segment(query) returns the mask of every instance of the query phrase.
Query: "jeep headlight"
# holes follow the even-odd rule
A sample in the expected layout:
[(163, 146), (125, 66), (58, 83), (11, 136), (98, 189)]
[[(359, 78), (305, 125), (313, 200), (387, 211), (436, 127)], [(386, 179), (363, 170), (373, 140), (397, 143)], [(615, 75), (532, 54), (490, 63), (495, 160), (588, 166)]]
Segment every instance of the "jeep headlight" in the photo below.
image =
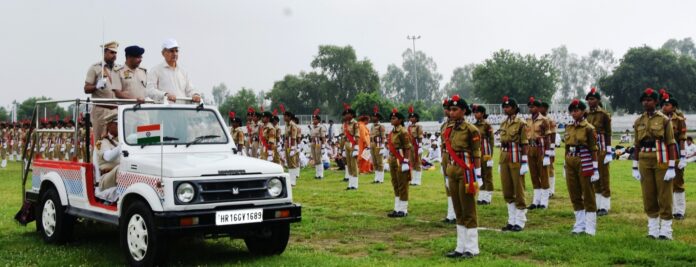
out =
[(192, 184), (187, 182), (186, 182), (179, 184), (176, 190), (176, 194), (177, 198), (180, 202), (187, 203), (191, 202), (194, 198), (195, 194), (195, 190)]
[(267, 190), (270, 196), (272, 197), (276, 197), (280, 195), (282, 193), (283, 189), (283, 185), (279, 178), (273, 178), (267, 181)]

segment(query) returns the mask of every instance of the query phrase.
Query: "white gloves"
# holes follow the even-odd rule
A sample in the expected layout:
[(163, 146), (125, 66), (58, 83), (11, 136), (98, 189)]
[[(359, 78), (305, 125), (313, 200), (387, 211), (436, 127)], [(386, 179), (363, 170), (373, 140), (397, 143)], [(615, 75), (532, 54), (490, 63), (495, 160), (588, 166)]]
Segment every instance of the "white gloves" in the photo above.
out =
[(401, 165), (401, 171), (403, 172), (407, 172), (411, 169), (410, 168), (409, 164), (407, 160), (404, 160)]
[(419, 155), (423, 154), (423, 148), (421, 147), (418, 148), (418, 153)]
[(606, 164), (610, 163), (613, 159), (613, 150), (611, 146), (607, 146), (606, 149), (607, 152), (604, 160), (604, 164)]
[(384, 157), (388, 156), (388, 152), (387, 149), (383, 148), (380, 150), (380, 155), (382, 155)]
[(291, 157), (295, 155), (296, 153), (296, 152), (295, 148), (291, 148), (290, 153), (289, 151), (289, 156), (291, 156)]
[(490, 160), (486, 161), (486, 166), (489, 167), (493, 167), (494, 163), (494, 162), (493, 160)]
[(592, 162), (594, 171), (593, 174), (590, 179), (592, 181), (590, 182), (595, 182), (599, 180), (598, 163), (597, 161), (594, 161)]
[(633, 163), (632, 172), (632, 176), (638, 181), (642, 180), (641, 179), (641, 176), (639, 171), (638, 168), (638, 161), (634, 160)]
[(551, 164), (549, 155), (545, 155), (543, 159), (543, 166), (549, 166)]
[(449, 188), (449, 181), (447, 176), (444, 177), (445, 183), (445, 185), (448, 190)]
[(686, 151), (682, 149), (680, 157), (680, 161), (678, 165), (679, 170), (680, 169), (684, 169), (687, 165), (686, 155)]
[(358, 150), (353, 150), (351, 156), (353, 157), (357, 157), (358, 155)]
[(269, 161), (273, 161), (273, 151), (269, 150), (267, 160)]
[(668, 164), (668, 168), (665, 174), (664, 179), (665, 182), (671, 181), (676, 175), (674, 165), (675, 167), (675, 160), (669, 160)]
[(475, 171), (475, 178), (476, 182), (478, 185), (482, 185), (483, 181), (482, 183), (481, 170), (481, 168), (475, 168), (474, 173)]
[(528, 159), (527, 155), (523, 155), (522, 158), (521, 166), (520, 171), (520, 175), (524, 175), (529, 171), (528, 164)]
[(106, 85), (107, 82), (106, 79), (102, 78), (98, 80), (96, 84), (96, 88), (100, 90), (104, 89)]
[(358, 151), (359, 150), (359, 146), (358, 145), (354, 145), (353, 147), (353, 151)]
[(344, 159), (346, 156), (346, 151), (345, 150), (343, 151), (342, 152), (341, 154)]

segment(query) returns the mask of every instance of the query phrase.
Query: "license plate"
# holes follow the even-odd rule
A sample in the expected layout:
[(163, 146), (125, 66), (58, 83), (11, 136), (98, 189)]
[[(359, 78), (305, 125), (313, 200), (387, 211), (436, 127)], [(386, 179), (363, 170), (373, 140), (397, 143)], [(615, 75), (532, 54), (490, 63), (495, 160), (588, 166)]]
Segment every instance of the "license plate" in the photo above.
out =
[(216, 212), (216, 225), (230, 225), (250, 223), (259, 222), (263, 222), (263, 209), (249, 209), (245, 210), (224, 211)]

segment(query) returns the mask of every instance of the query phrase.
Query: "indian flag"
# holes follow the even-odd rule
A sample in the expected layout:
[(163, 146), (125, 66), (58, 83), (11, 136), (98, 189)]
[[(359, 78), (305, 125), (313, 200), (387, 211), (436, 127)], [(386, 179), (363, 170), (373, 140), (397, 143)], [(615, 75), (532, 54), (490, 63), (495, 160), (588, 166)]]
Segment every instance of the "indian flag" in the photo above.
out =
[(157, 143), (162, 141), (161, 138), (162, 134), (161, 133), (161, 124), (151, 124), (149, 125), (143, 125), (137, 126), (137, 144), (144, 144)]

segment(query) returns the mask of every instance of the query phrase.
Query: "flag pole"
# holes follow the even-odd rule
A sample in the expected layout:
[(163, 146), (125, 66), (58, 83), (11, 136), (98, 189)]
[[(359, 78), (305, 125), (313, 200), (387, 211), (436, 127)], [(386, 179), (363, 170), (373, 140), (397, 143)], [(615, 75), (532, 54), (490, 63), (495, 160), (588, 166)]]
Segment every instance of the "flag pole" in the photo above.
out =
[(163, 139), (165, 135), (164, 134), (164, 126), (163, 121), (161, 121), (160, 126), (160, 145), (161, 151), (160, 156), (161, 160), (160, 167), (160, 185), (163, 185), (163, 143), (164, 139)]

